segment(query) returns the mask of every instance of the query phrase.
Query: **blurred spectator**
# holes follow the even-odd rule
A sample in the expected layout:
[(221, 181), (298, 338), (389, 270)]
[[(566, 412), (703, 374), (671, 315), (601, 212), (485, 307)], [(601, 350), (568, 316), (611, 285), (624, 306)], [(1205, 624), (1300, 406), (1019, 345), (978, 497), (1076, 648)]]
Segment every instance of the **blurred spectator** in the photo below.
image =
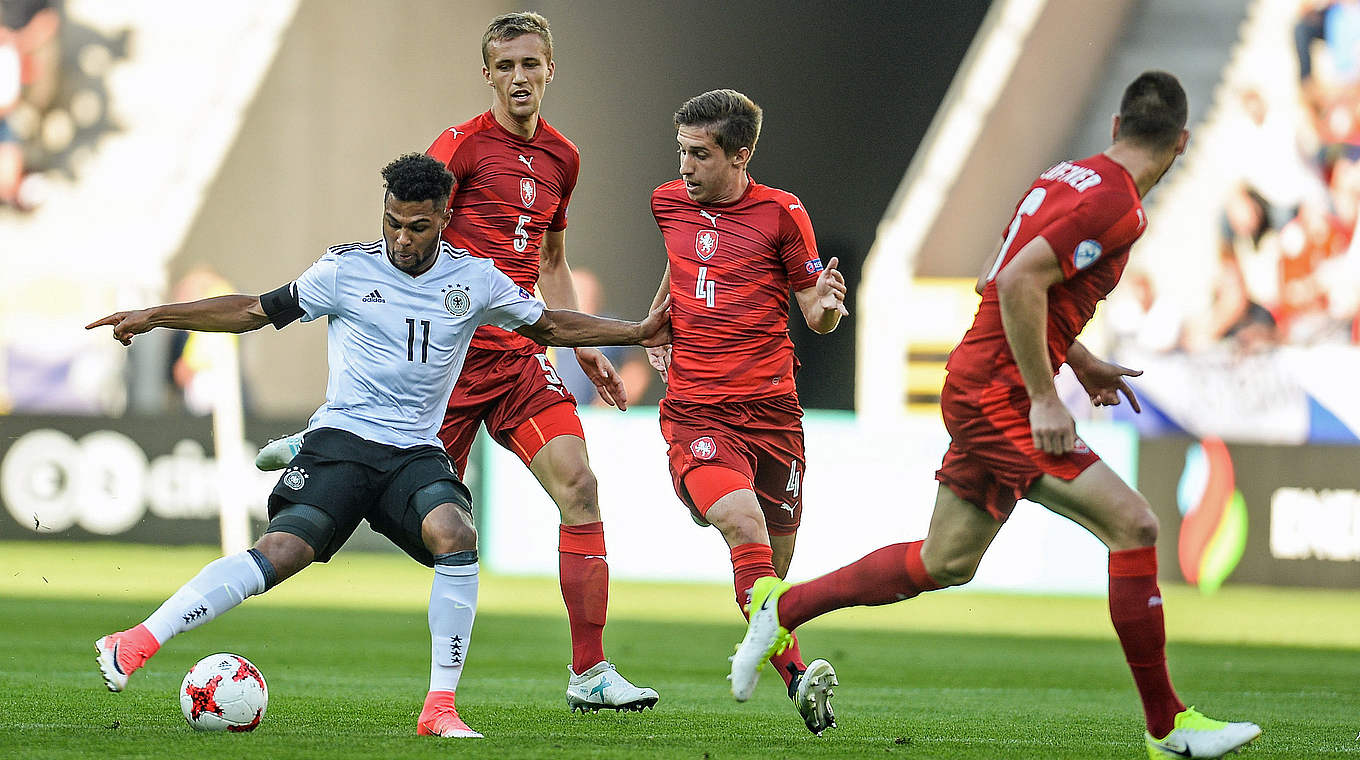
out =
[(1346, 226), (1320, 201), (1311, 201), (1303, 204), (1297, 217), (1286, 225), (1280, 235), (1280, 297), (1276, 315), (1284, 341), (1291, 343), (1306, 343), (1349, 338), (1348, 334), (1329, 314), (1327, 271), (1349, 248), (1352, 228)]
[(1295, 215), (1304, 198), (1322, 191), (1322, 182), (1316, 166), (1307, 159), (1299, 144), (1298, 129), (1280, 107), (1272, 109), (1260, 91), (1253, 85), (1237, 91), (1236, 109), (1230, 114), (1231, 122), (1227, 130), (1233, 142), (1232, 155), (1250, 158), (1236, 162), (1234, 167), (1240, 183), (1233, 190), (1237, 200), (1241, 202), (1248, 193), (1255, 193), (1263, 203), (1265, 214), (1262, 223), (1276, 230)]
[[(618, 371), (625, 387), (629, 405), (641, 402), (650, 383), (653, 373), (642, 349), (635, 346), (612, 346), (599, 348)], [(554, 349), (553, 362), (563, 383), (582, 407), (604, 404), (593, 384), (581, 369), (571, 349)], [(598, 277), (591, 271), (583, 268), (574, 268), (572, 274), (580, 311), (603, 316), (612, 316), (604, 312), (603, 289)]]
[(23, 146), (7, 120), (23, 101), (41, 114), (51, 102), (57, 89), (60, 54), (59, 39), (59, 16), (49, 0), (0, 0), (0, 204), (26, 209), (33, 206), (37, 197), (37, 182), (25, 174)]
[[(1274, 344), (1277, 337), (1276, 322), (1270, 311), (1257, 298), (1253, 298), (1236, 245), (1220, 248), (1219, 264), (1212, 283), (1210, 310), (1207, 319), (1187, 325), (1184, 346), (1191, 351), (1206, 349), (1223, 340), (1231, 340), (1241, 352), (1254, 352)], [(1254, 221), (1260, 228), (1266, 228), (1264, 222)], [(1259, 244), (1262, 240), (1259, 235), (1253, 239)], [(1248, 206), (1260, 209), (1260, 205)]]

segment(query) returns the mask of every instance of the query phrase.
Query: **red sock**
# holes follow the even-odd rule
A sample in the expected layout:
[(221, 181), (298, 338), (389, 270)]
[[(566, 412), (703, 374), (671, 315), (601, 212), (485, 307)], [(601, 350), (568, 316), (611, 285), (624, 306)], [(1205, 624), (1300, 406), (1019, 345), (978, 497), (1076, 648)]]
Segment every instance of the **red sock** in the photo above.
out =
[(789, 647), (782, 652), (771, 657), (770, 661), (785, 683), (786, 687), (790, 686), (794, 677), (806, 670), (806, 665), (802, 659), (797, 636), (792, 634), (792, 641)]
[[(745, 607), (749, 604), (750, 589), (758, 578), (776, 575), (772, 560), (772, 548), (766, 544), (749, 543), (735, 547), (730, 551), (734, 572), (734, 585), (737, 603), (744, 617), (749, 617)], [(784, 680), (787, 687), (795, 675), (806, 669), (795, 637), (790, 647), (780, 654), (771, 657), (771, 662)]]
[(1135, 549), (1112, 551), (1109, 556), (1109, 603), (1111, 619), (1123, 649), (1142, 701), (1149, 733), (1158, 738), (1165, 737), (1174, 727), (1174, 716), (1186, 708), (1178, 698), (1170, 681), (1165, 662), (1165, 632), (1162, 600), (1156, 580), (1157, 565), (1155, 547), (1149, 546)]
[(559, 529), (559, 571), (562, 596), (567, 609), (572, 641), (572, 671), (579, 674), (605, 659), (602, 640), (608, 605), (608, 569), (602, 521), (573, 526), (561, 525)]
[(851, 564), (811, 581), (795, 585), (780, 597), (778, 610), (781, 623), (791, 630), (813, 618), (834, 610), (857, 605), (883, 605), (907, 599), (939, 587), (925, 569), (920, 556), (922, 541), (885, 546)]

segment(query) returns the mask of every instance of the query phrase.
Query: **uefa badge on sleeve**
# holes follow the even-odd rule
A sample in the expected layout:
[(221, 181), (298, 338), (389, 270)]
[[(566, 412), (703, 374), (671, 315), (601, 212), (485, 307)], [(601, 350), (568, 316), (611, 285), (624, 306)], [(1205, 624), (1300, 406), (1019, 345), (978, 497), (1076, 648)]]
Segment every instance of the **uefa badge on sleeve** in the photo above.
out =
[(1073, 255), (1073, 262), (1075, 267), (1080, 270), (1087, 267), (1098, 259), (1102, 253), (1102, 247), (1098, 241), (1093, 239), (1087, 239), (1078, 244)]

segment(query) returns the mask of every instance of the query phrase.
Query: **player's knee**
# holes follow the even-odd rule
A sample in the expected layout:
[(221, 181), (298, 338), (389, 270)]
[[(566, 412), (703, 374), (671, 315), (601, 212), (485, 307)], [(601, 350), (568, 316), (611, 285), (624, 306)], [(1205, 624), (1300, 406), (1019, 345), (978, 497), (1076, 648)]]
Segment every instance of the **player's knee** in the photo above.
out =
[(958, 554), (949, 556), (938, 562), (927, 564), (926, 569), (932, 580), (942, 587), (958, 586), (966, 584), (973, 579), (980, 563), (980, 556)]
[(768, 543), (768, 536), (763, 516), (758, 510), (753, 512), (742, 510), (726, 510), (722, 511), (710, 509), (707, 517), (713, 525), (718, 528), (730, 545), (735, 546), (747, 543)]
[(1130, 491), (1120, 506), (1118, 524), (1111, 529), (1108, 541), (1110, 550), (1121, 550), (1155, 545), (1159, 532), (1159, 522), (1145, 498), (1135, 491)]
[(1155, 545), (1159, 532), (1159, 522), (1157, 517), (1144, 502), (1144, 508), (1135, 512), (1128, 526), (1126, 540), (1134, 546), (1139, 547), (1151, 546)]
[(426, 516), (421, 525), (422, 540), (430, 553), (434, 555), (448, 554), (477, 549), (477, 532), (470, 515), (459, 504), (445, 503), (435, 508)]
[(273, 585), (295, 574), (310, 564), (314, 560), (315, 550), (304, 539), (293, 533), (279, 531), (265, 533), (256, 543), (254, 548), (272, 567), (274, 572)]
[(578, 465), (559, 473), (558, 484), (553, 495), (565, 524), (576, 524), (599, 521), (598, 496), (598, 480), (586, 462), (582, 461)]
[(956, 561), (947, 563), (944, 567), (930, 574), (932, 579), (942, 587), (961, 586), (971, 581), (975, 575), (977, 567), (976, 563)]

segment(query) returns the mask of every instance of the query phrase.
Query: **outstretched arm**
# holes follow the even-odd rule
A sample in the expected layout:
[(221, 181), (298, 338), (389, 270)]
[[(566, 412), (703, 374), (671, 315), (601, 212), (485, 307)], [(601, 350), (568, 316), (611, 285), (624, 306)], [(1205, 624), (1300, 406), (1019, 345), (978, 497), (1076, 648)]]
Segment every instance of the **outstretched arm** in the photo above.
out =
[(813, 286), (794, 292), (808, 327), (819, 334), (825, 334), (834, 330), (838, 324), (841, 317), (849, 314), (844, 304), (847, 289), (843, 276), (837, 268), (838, 258), (832, 257)]
[(128, 346), (133, 337), (159, 327), (207, 332), (243, 333), (257, 329), (269, 323), (259, 297), (235, 294), (213, 297), (190, 302), (162, 305), (139, 310), (117, 312), (87, 325), (86, 330), (109, 324), (113, 329), (113, 337)]
[[(570, 267), (566, 261), (565, 230), (550, 230), (545, 233), (540, 250), (540, 266), (537, 288), (545, 304), (552, 309), (579, 310), (579, 301)], [(619, 371), (602, 352), (594, 348), (582, 348), (575, 352), (577, 361), (583, 372), (596, 388), (602, 401), (621, 410), (627, 409), (627, 392)]]
[(669, 299), (665, 299), (641, 323), (600, 317), (569, 310), (544, 310), (538, 321), (533, 324), (518, 328), (517, 332), (543, 345), (571, 346), (630, 345), (656, 346), (670, 341), (669, 317)]

